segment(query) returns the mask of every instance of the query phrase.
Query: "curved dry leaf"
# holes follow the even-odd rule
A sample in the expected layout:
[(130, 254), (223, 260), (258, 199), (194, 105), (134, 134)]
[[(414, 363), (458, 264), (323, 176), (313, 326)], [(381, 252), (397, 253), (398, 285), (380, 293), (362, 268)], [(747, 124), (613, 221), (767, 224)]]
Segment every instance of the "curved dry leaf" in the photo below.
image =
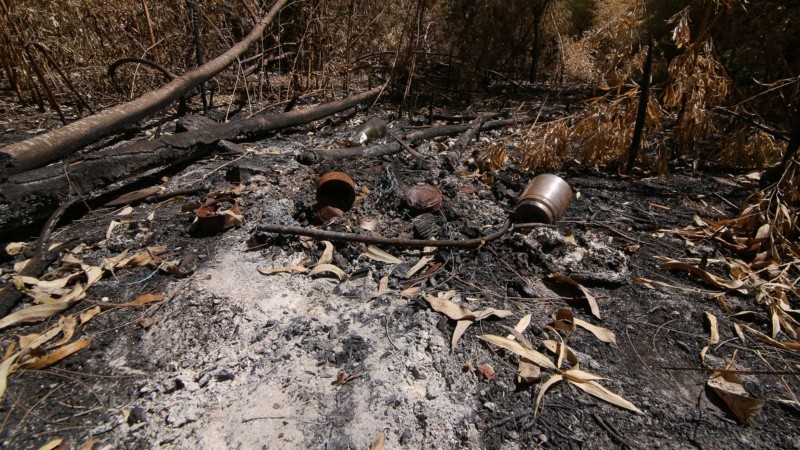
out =
[(766, 401), (762, 398), (753, 398), (749, 396), (738, 376), (734, 373), (717, 371), (712, 373), (709, 377), (706, 383), (709, 388), (722, 399), (741, 424), (747, 424), (757, 417)]
[(526, 358), (532, 362), (544, 368), (556, 369), (555, 364), (545, 355), (535, 350), (525, 348), (523, 345), (518, 342), (500, 336), (490, 335), (481, 335), (479, 338), (486, 341), (508, 350), (518, 355)]
[(359, 221), (359, 222), (358, 226), (363, 229), (367, 231), (374, 231), (377, 227), (378, 223), (378, 219), (366, 219)]
[(460, 339), (463, 335), (466, 330), (470, 325), (474, 323), (472, 320), (459, 320), (456, 325), (453, 335), (451, 339), (451, 348), (454, 349)]
[(405, 278), (410, 278), (426, 265), (430, 262), (435, 258), (432, 256), (423, 256), (420, 260), (405, 273)]
[(89, 309), (83, 312), (79, 315), (79, 324), (82, 325), (86, 323), (102, 311), (99, 305)]
[(412, 286), (401, 291), (400, 294), (402, 298), (407, 298), (407, 299), (415, 297), (421, 290), (421, 286), (417, 285), (418, 286)]
[(574, 386), (578, 387), (593, 396), (614, 405), (640, 414), (645, 414), (630, 402), (622, 397), (610, 391), (598, 383), (594, 381), (576, 382), (578, 381), (569, 380)]
[(160, 302), (166, 299), (162, 294), (142, 294), (132, 301), (123, 303), (113, 304), (109, 304), (109, 306), (122, 307), (132, 307), (143, 306), (151, 303)]
[(390, 264), (399, 264), (403, 261), (373, 245), (367, 247), (365, 254), (368, 258), (378, 261)]
[(388, 291), (389, 280), (389, 276), (385, 276), (380, 279), (378, 288), (377, 292), (373, 295), (373, 298), (382, 296), (383, 295)]
[[(520, 319), (520, 320), (514, 328), (517, 332), (521, 333), (525, 331), (531, 322), (532, 316), (532, 314), (529, 314)], [(508, 339), (512, 340), (515, 338), (511, 335), (507, 336)]]
[(743, 281), (739, 280), (725, 280), (699, 267), (671, 259), (662, 257), (663, 263), (662, 261), (661, 267), (668, 269), (682, 270), (690, 273), (700, 278), (708, 284), (718, 288), (742, 291)]
[(74, 334), (75, 329), (77, 325), (77, 318), (73, 315), (68, 316), (62, 316), (59, 320), (59, 325), (61, 328), (63, 335), (61, 339), (54, 343), (50, 347), (52, 348), (60, 346), (65, 344), (70, 341)]
[(595, 374), (578, 369), (570, 369), (562, 373), (568, 381), (582, 382), (604, 380), (609, 379)]
[(42, 357), (24, 363), (19, 367), (21, 367), (27, 370), (39, 370), (49, 366), (86, 347), (91, 344), (91, 339), (83, 339), (64, 346)]
[(585, 321), (576, 318), (574, 321), (575, 325), (585, 329), (593, 334), (597, 338), (603, 342), (612, 344), (616, 346), (616, 341), (615, 334), (610, 330), (606, 328), (594, 325)]
[(5, 249), (6, 253), (10, 256), (14, 256), (20, 253), (29, 248), (27, 244), (23, 242), (11, 242), (6, 245)]
[(317, 263), (317, 265), (330, 264), (333, 260), (333, 256), (334, 248), (333, 244), (329, 241), (322, 241), (325, 247), (324, 251)]
[(719, 335), (717, 321), (716, 317), (711, 313), (705, 310), (704, 314), (709, 326), (710, 333), (709, 342), (711, 344), (715, 344), (719, 342)]
[(575, 331), (576, 327), (574, 315), (569, 308), (559, 308), (554, 315), (554, 322), (553, 327), (558, 330)]
[(546, 281), (566, 286), (571, 292), (571, 296), (576, 297), (583, 297), (587, 302), (591, 312), (596, 318), (601, 319), (600, 310), (596, 300), (589, 290), (569, 277), (558, 273), (554, 273), (545, 278)]
[(269, 268), (261, 267), (257, 268), (258, 272), (264, 275), (269, 275), (279, 273), (293, 272), (294, 273), (308, 273), (309, 269), (302, 265), (296, 264), (294, 265), (289, 265), (276, 268)]
[(550, 378), (541, 386), (535, 402), (534, 416), (537, 414), (541, 404), (541, 401), (546, 391), (554, 384), (562, 380), (563, 376), (559, 374), (555, 374)]
[(800, 351), (800, 342), (786, 342), (786, 343), (778, 341), (748, 326), (744, 326), (744, 329), (753, 334), (757, 338), (762, 341), (779, 348), (787, 350)]
[(383, 431), (381, 431), (373, 442), (370, 448), (370, 450), (383, 450), (385, 445), (385, 435)]
[(307, 274), (310, 276), (314, 276), (323, 273), (331, 273), (335, 275), (340, 281), (344, 281), (347, 277), (347, 276), (343, 270), (332, 264), (318, 264)]
[(472, 312), (468, 309), (449, 300), (448, 297), (452, 297), (452, 295), (445, 295), (448, 293), (440, 293), (435, 296), (428, 294), (424, 296), (433, 309), (438, 312), (444, 314), (453, 320), (460, 320), (465, 318), (474, 316)]
[(84, 289), (87, 289), (101, 279), (103, 275), (103, 271), (100, 267), (94, 266), (90, 266), (84, 265), (83, 268), (85, 275), (86, 273), (87, 281)]
[(36, 321), (45, 319), (53, 316), (65, 310), (71, 306), (71, 302), (59, 302), (61, 303), (56, 303), (40, 305), (36, 305), (25, 308), (9, 315), (0, 320), (0, 329), (14, 325), (24, 321)]
[(21, 353), (17, 353), (5, 359), (0, 365), (0, 401), (3, 396), (7, 386), (7, 379), (10, 372), (11, 367), (16, 361), (20, 354)]

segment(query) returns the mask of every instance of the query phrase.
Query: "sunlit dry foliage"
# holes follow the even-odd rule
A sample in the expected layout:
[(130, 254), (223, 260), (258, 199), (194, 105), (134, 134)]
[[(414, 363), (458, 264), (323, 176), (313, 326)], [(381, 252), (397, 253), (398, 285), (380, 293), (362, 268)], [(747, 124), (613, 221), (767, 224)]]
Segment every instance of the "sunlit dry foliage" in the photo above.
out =
[(557, 170), (562, 167), (568, 155), (569, 143), (567, 121), (561, 120), (532, 128), (529, 132), (516, 147), (513, 153), (515, 162), (520, 169), (533, 172), (548, 170)]
[[(631, 89), (626, 93), (615, 98), (608, 95), (597, 99), (588, 106), (584, 114), (578, 119), (572, 132), (572, 140), (578, 148), (578, 159), (587, 164), (602, 167), (611, 167), (616, 165), (627, 155), (633, 136), (633, 131), (639, 99), (639, 89)], [(661, 130), (661, 106), (655, 98), (651, 97), (648, 104), (644, 133), (645, 139), (641, 148), (647, 149), (647, 135)]]

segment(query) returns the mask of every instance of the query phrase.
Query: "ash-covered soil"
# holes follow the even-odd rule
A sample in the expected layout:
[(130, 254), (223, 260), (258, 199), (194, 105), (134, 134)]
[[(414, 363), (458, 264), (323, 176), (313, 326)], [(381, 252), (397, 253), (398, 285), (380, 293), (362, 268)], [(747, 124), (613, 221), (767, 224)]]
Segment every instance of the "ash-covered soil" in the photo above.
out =
[[(406, 154), (308, 166), (295, 158), (307, 149), (338, 145), (364, 114), (242, 144), (244, 155), (220, 154), (192, 164), (164, 180), (152, 180), (167, 192), (201, 186), (200, 192), (160, 202), (138, 202), (126, 216), (117, 215), (121, 208), (99, 208), (59, 229), (54, 240), (88, 244), (80, 258), (94, 265), (121, 252), (163, 245), (170, 259), (187, 261), (188, 271), (170, 275), (153, 267), (126, 268), (102, 279), (70, 313), (102, 304), (104, 310), (77, 332), (92, 344), (48, 369), (12, 373), (0, 407), (0, 445), (5, 448), (36, 448), (60, 438), (68, 449), (92, 442), (95, 448), (369, 448), (382, 431), (388, 448), (800, 448), (798, 409), (785, 401), (798, 387), (797, 376), (741, 375), (749, 394), (766, 399), (762, 412), (745, 427), (705, 387), (707, 372), (675, 369), (701, 367), (700, 350), (709, 344), (704, 312), (712, 312), (719, 320), (720, 341), (708, 349), (704, 360), (722, 368), (736, 351), (735, 367), (746, 371), (796, 371), (797, 354), (750, 339), (743, 343), (732, 330), (730, 314), (753, 310), (749, 325), (767, 333), (770, 325), (755, 302), (755, 293), (728, 295), (726, 313), (696, 278), (660, 268), (656, 256), (710, 258), (724, 251), (714, 240), (692, 245), (671, 230), (691, 224), (694, 216), (717, 219), (737, 213), (736, 206), (757, 187), (745, 177), (678, 170), (669, 178), (622, 179), (576, 168), (560, 174), (577, 194), (557, 225), (518, 229), (476, 250), (436, 249), (431, 262), (410, 277), (405, 274), (424, 256), (423, 251), (382, 247), (401, 261), (400, 265), (367, 258), (365, 244), (335, 243), (332, 263), (348, 274), (346, 280), (300, 273), (261, 274), (259, 270), (295, 264), (312, 265), (326, 248), (313, 240), (254, 231), (262, 223), (314, 226), (314, 192), (317, 176), (333, 168), (350, 174), (360, 195), (354, 207), (325, 228), (368, 235), (472, 239), (501, 224), (513, 209), (516, 198), (532, 175), (508, 168), (482, 176), (469, 163), (455, 167), (445, 160), (452, 139), (417, 146), (427, 161)], [(537, 416), (533, 406), (542, 383), (518, 384), (516, 355), (478, 339), (481, 334), (507, 335), (520, 318), (531, 313), (533, 321), (523, 335), (532, 342), (555, 337), (548, 327), (556, 310), (569, 306), (578, 318), (612, 330), (617, 344), (605, 344), (583, 329), (559, 332), (584, 369), (605, 378), (601, 383), (642, 410), (641, 415), (610, 405), (563, 381), (546, 391)], [(193, 207), (209, 193), (224, 191), (239, 200), (244, 224), (212, 235), (192, 231)], [(423, 295), (454, 291), (452, 300), (474, 311), (490, 307), (514, 312), (508, 319), (483, 319), (470, 327), (453, 350), (450, 343), (456, 322), (431, 309)], [(437, 184), (445, 197), (441, 210), (423, 218), (408, 211), (401, 198), (405, 188), (420, 183)], [(570, 276), (594, 294), (603, 319), (594, 318), (584, 302), (568, 300), (542, 279), (555, 272)], [(137, 308), (114, 308), (107, 305), (131, 301), (143, 293), (163, 293), (165, 301)], [(19, 336), (47, 328), (42, 323), (8, 328), (2, 334), (3, 351)], [(472, 150), (520, 130), (483, 133)], [(497, 375), (490, 381), (478, 379), (475, 367), (490, 364)], [(633, 281), (637, 276), (674, 286), (652, 288)], [(407, 289), (416, 286), (422, 290), (409, 298)], [(373, 232), (361, 227), (376, 222)]]

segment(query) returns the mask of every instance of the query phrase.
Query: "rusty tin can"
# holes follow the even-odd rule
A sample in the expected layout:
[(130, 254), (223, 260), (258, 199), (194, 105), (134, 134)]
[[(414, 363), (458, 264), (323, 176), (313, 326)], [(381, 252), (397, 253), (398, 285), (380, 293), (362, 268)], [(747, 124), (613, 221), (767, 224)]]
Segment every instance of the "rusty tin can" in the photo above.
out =
[(337, 208), (342, 211), (348, 211), (352, 206), (356, 197), (356, 192), (354, 182), (346, 173), (333, 171), (326, 173), (318, 178), (316, 196), (318, 207), (332, 207)]
[(518, 223), (542, 223), (553, 224), (560, 219), (573, 196), (572, 190), (569, 184), (561, 178), (552, 174), (541, 174), (532, 179), (518, 199), (517, 206), (514, 213), (514, 221)]
[(404, 198), (406, 203), (411, 210), (419, 213), (426, 212), (435, 212), (440, 209), (442, 201), (442, 192), (435, 186), (425, 184), (427, 185), (419, 185), (409, 188), (405, 193)]

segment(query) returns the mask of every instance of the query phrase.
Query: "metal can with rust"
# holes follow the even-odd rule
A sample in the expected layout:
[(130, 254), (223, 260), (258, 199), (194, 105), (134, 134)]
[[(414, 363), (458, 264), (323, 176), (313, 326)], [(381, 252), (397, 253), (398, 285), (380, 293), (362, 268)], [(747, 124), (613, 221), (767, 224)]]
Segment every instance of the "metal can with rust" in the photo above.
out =
[(318, 208), (325, 207), (332, 207), (337, 208), (342, 211), (346, 211), (350, 209), (355, 201), (356, 195), (355, 186), (353, 180), (345, 172), (327, 172), (318, 178), (316, 196)]
[(514, 215), (514, 221), (518, 223), (542, 223), (553, 224), (560, 219), (573, 196), (572, 190), (569, 184), (561, 178), (552, 174), (541, 174), (532, 179), (518, 199)]

